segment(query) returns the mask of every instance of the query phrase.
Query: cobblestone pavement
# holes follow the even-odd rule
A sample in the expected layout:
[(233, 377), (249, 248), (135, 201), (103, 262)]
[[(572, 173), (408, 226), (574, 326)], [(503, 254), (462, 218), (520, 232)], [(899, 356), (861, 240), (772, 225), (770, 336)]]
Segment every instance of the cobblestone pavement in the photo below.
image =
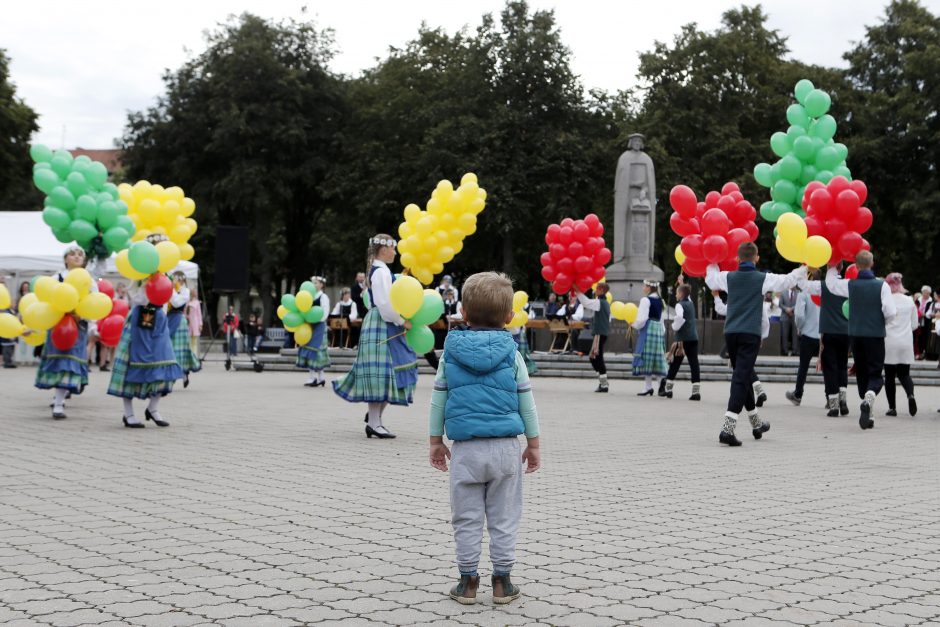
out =
[(425, 436), (430, 377), (422, 377), (413, 409), (390, 408), (385, 421), (400, 437), (392, 442), (364, 438), (361, 407), (343, 403), (326, 388), (303, 388), (304, 373), (233, 373), (213, 363), (161, 407), (172, 428), (123, 429), (119, 400), (105, 396), (106, 376), (93, 372), (90, 390), (67, 403), (68, 420), (53, 422), (47, 405), (52, 395), (31, 388), (33, 369), (3, 371), (0, 389), (0, 624), (283, 625), (322, 622), (344, 624), (762, 625), (767, 624), (891, 625), (940, 624), (940, 389), (920, 389), (921, 414), (886, 419), (884, 398), (878, 398), (875, 430), (861, 431), (854, 415), (838, 419), (823, 417), (821, 389), (811, 386), (801, 409), (783, 400), (784, 386), (767, 385), (771, 399), (762, 412), (774, 428), (758, 443), (742, 428), (743, 448), (727, 449), (716, 444), (727, 384), (705, 383), (703, 403), (688, 402), (689, 383), (678, 383), (676, 399), (638, 398), (639, 382), (616, 381), (610, 395), (593, 395), (591, 381), (544, 379), (534, 381), (543, 425), (543, 470), (526, 478), (526, 505), (515, 578), (525, 596), (505, 608), (492, 603), (485, 564), (481, 604), (461, 607), (444, 596), (454, 578), (446, 475), (428, 467)]

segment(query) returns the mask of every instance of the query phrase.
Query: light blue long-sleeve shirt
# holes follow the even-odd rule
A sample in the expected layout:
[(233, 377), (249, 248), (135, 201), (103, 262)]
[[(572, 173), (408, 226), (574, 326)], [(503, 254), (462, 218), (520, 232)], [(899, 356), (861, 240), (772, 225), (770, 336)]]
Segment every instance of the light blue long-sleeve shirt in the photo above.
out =
[(798, 296), (794, 310), (795, 320), (796, 326), (801, 335), (805, 335), (810, 338), (819, 339), (819, 318), (820, 308), (812, 300), (807, 291), (801, 291)]

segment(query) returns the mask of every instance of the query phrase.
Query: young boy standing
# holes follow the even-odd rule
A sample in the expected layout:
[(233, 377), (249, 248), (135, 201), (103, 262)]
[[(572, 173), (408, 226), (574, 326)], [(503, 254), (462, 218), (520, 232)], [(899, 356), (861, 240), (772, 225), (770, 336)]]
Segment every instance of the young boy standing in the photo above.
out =
[(741, 446), (734, 433), (737, 418), (742, 409), (746, 409), (754, 439), (760, 439), (770, 428), (770, 424), (761, 420), (757, 411), (752, 383), (754, 379), (754, 368), (761, 341), (761, 327), (763, 295), (769, 292), (778, 292), (796, 285), (799, 279), (806, 276), (805, 266), (796, 269), (786, 276), (759, 272), (756, 267), (759, 258), (757, 246), (752, 242), (745, 242), (738, 247), (739, 270), (733, 272), (721, 271), (716, 263), (709, 265), (706, 272), (706, 283), (710, 289), (726, 291), (728, 295), (727, 316), (724, 331), (733, 371), (729, 400), (723, 426), (719, 436), (719, 442), (731, 446)]
[(689, 400), (700, 401), (700, 371), (698, 357), (698, 339), (696, 325), (695, 307), (690, 298), (691, 292), (690, 286), (686, 284), (680, 284), (677, 289), (677, 295), (678, 301), (675, 307), (675, 315), (672, 327), (675, 332), (675, 340), (682, 348), (674, 354), (666, 377), (660, 387), (659, 395), (672, 399), (675, 378), (683, 361), (683, 357), (687, 355), (691, 371), (692, 393)]
[(592, 319), (591, 326), (593, 341), (589, 357), (592, 367), (598, 374), (598, 386), (595, 392), (602, 393), (607, 393), (609, 388), (606, 365), (604, 359), (604, 349), (610, 329), (610, 305), (607, 300), (607, 294), (609, 290), (608, 284), (604, 282), (599, 282), (596, 287), (595, 294), (596, 298), (591, 299), (577, 290), (577, 297), (584, 309), (595, 312)]
[[(811, 297), (820, 296), (820, 305), (818, 329), (821, 343), (821, 358), (823, 373), (824, 387), (827, 400), (827, 416), (831, 417), (844, 416), (850, 414), (847, 403), (848, 359), (849, 341), (847, 320), (841, 310), (846, 298), (835, 295), (827, 288), (825, 280), (808, 280), (800, 283), (799, 288)], [(836, 264), (835, 271), (839, 270), (841, 264)]]
[[(513, 283), (504, 275), (486, 272), (472, 275), (463, 285), (463, 315), (469, 329), (451, 331), (447, 336), (432, 395), (429, 423), (430, 444), (429, 459), (432, 467), (447, 472), (447, 459), (451, 459), (450, 476), (450, 499), (460, 581), (450, 591), (450, 597), (463, 604), (475, 604), (479, 585), (478, 571), (484, 523), (489, 529), (494, 603), (505, 604), (520, 596), (520, 589), (510, 581), (510, 573), (515, 561), (515, 544), (522, 511), (522, 461), (526, 462), (525, 474), (540, 468), (539, 431), (538, 416), (525, 364), (510, 333), (504, 327), (512, 318)], [(528, 446), (521, 452), (518, 436), (525, 433)], [(442, 441), (445, 432), (452, 441), (453, 452)]]

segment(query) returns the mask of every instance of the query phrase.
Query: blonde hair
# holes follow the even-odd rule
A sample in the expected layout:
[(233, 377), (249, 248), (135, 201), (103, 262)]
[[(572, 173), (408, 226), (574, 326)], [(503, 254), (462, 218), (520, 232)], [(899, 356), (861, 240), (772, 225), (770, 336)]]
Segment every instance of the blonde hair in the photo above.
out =
[(390, 235), (379, 233), (369, 239), (369, 244), (367, 252), (365, 278), (365, 283), (366, 287), (371, 287), (371, 283), (370, 276), (373, 263), (382, 247), (395, 246), (395, 240)]
[(866, 250), (861, 250), (856, 256), (855, 262), (857, 267), (861, 270), (868, 269), (872, 269), (874, 261), (873, 256), (871, 252)]
[(493, 272), (484, 272), (471, 275), (464, 283), (462, 305), (464, 316), (475, 325), (483, 327), (502, 328), (506, 324), (506, 319), (512, 310), (513, 292), (512, 282), (505, 274)]

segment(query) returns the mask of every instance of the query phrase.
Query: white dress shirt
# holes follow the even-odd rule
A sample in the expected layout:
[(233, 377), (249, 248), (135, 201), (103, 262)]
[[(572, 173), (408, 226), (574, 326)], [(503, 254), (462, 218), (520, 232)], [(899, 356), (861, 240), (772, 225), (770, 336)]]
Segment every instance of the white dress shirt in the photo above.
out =
[(373, 267), (377, 267), (376, 271), (372, 273), (371, 286), (373, 302), (372, 306), (377, 308), (383, 320), (389, 323), (399, 325), (403, 325), (404, 321), (403, 317), (396, 312), (392, 306), (390, 300), (390, 291), (392, 283), (392, 275), (387, 265), (383, 262), (379, 260), (373, 260)]
[[(805, 280), (807, 271), (805, 266), (801, 266), (785, 275), (769, 273), (764, 273), (764, 279), (761, 294), (769, 292), (780, 292), (795, 286), (801, 279)], [(713, 290), (728, 291), (727, 271), (720, 271), (718, 264), (711, 264), (707, 267), (705, 281), (709, 288)]]
[[(825, 281), (828, 290), (832, 293), (838, 296), (849, 297), (849, 279), (841, 279), (834, 268), (830, 267), (827, 272)], [(897, 315), (897, 309), (889, 287), (886, 282), (882, 282), (881, 291), (881, 306), (883, 315), (886, 323)]]
[(190, 292), (189, 288), (183, 285), (178, 292), (174, 289), (173, 295), (172, 293), (169, 303), (172, 308), (179, 308), (184, 306), (189, 300), (190, 296)]
[(319, 292), (318, 296), (319, 300), (319, 306), (323, 309), (324, 313), (324, 317), (320, 322), (325, 322), (326, 318), (331, 310), (330, 305), (330, 300), (325, 292)]
[(331, 315), (336, 316), (341, 316), (341, 306), (349, 306), (351, 305), (350, 309), (349, 320), (358, 320), (358, 312), (357, 307), (355, 302), (350, 299), (349, 301), (339, 301), (332, 310)]
[(671, 326), (674, 331), (679, 331), (685, 322), (684, 317), (684, 309), (677, 304), (674, 308), (674, 316), (673, 321)]

